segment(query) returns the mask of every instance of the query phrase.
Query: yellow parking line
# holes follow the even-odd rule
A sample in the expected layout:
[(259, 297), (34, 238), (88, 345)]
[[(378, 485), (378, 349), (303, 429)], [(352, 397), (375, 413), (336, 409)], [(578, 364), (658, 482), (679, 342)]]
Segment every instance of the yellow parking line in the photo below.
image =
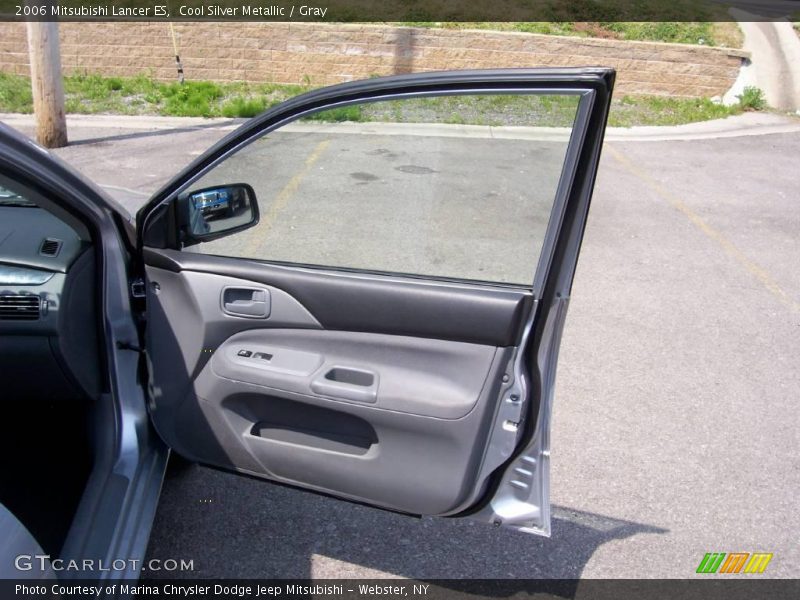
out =
[(255, 258), (261, 258), (255, 255), (260, 249), (280, 212), (285, 208), (291, 198), (297, 190), (303, 178), (330, 144), (330, 140), (323, 140), (315, 146), (304, 162), (304, 167), (291, 178), (277, 196), (267, 212), (261, 214), (259, 223), (250, 233), (250, 238), (243, 251), (244, 256)]
[(707, 236), (718, 244), (753, 276), (773, 295), (783, 304), (792, 310), (800, 312), (800, 303), (791, 298), (765, 270), (751, 260), (718, 230), (707, 223), (704, 219), (681, 200), (671, 193), (647, 173), (633, 164), (619, 151), (609, 144), (603, 145), (618, 162), (631, 173), (640, 179), (651, 189), (673, 207), (682, 213)]

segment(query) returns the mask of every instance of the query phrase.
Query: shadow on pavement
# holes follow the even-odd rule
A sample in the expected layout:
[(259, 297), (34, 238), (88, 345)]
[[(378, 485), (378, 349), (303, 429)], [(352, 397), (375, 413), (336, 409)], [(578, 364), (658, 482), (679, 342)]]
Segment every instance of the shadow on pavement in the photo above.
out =
[[(166, 479), (148, 550), (148, 558), (194, 559), (194, 572), (158, 573), (158, 577), (245, 578), (337, 578), (404, 577), (418, 579), (458, 578), (577, 579), (600, 544), (641, 534), (667, 533), (665, 529), (563, 507), (554, 507), (552, 538), (548, 539), (462, 520), (408, 517), (340, 501), (199, 466), (172, 467)], [(520, 591), (526, 590), (526, 582), (520, 581)]]
[[(137, 131), (133, 133), (118, 134), (106, 136), (73, 140), (71, 138), (67, 146), (93, 145), (97, 145), (111, 142), (160, 136), (168, 136), (176, 134), (185, 133), (209, 129), (218, 129), (223, 127), (236, 126), (241, 125), (247, 119), (230, 119), (228, 121), (194, 125), (185, 127), (147, 130)], [(125, 129), (121, 125), (119, 129)]]

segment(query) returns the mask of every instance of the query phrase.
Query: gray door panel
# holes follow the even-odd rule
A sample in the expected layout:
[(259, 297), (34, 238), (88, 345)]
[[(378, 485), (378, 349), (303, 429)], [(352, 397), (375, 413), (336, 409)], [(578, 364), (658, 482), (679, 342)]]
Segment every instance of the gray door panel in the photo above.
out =
[[(148, 265), (148, 326), (160, 334), (149, 338), (148, 359), (154, 385), (150, 389), (152, 418), (160, 434), (176, 451), (201, 462), (415, 514), (453, 514), (471, 505), (484, 484), (478, 480), (491, 426), (498, 409), (501, 382), (515, 348), (393, 334), (397, 324), (387, 320), (388, 333), (324, 329), (315, 315), (294, 297), (270, 282), (273, 267), (265, 266), (258, 280), (187, 270), (177, 272)], [(262, 318), (229, 315), (225, 301), (230, 290), (256, 290), (269, 303), (268, 315)], [(447, 285), (442, 299), (457, 297), (467, 306), (483, 307), (494, 292), (511, 313), (522, 300), (506, 302), (513, 292), (501, 288), (476, 295), (473, 286), (462, 291), (456, 285)], [(431, 303), (430, 284), (412, 287), (419, 295), (403, 293), (408, 309)], [(359, 278), (365, 305), (372, 302), (372, 283), (378, 298), (386, 297), (385, 284)], [(304, 273), (316, 290), (333, 277), (327, 274)], [(498, 314), (492, 322), (502, 322), (512, 317)]]

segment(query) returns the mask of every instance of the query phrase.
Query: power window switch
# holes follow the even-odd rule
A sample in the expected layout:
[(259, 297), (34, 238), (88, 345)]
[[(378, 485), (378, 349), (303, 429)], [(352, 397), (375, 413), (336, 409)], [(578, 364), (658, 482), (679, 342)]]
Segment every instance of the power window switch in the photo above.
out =
[(260, 352), (256, 352), (253, 356), (254, 359), (260, 359), (262, 360), (269, 361), (272, 359), (273, 355), (268, 353)]
[(248, 358), (252, 356), (252, 351), (243, 349), (238, 351), (237, 355), (240, 357), (244, 357)]

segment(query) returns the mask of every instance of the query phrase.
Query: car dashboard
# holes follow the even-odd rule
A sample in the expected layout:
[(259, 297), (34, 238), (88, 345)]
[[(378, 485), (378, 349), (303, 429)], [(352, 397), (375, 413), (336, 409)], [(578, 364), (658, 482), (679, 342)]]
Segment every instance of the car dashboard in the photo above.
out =
[(69, 269), (78, 257), (90, 245), (80, 239), (75, 231), (51, 214), (37, 207), (0, 207), (0, 334), (27, 334), (58, 335), (58, 315)]
[(0, 362), (0, 368), (6, 396), (59, 398), (85, 396), (95, 397), (99, 390), (99, 377), (96, 330), (95, 269), (94, 255), (90, 240), (84, 239), (69, 225), (53, 214), (28, 202), (23, 205), (0, 205)]

